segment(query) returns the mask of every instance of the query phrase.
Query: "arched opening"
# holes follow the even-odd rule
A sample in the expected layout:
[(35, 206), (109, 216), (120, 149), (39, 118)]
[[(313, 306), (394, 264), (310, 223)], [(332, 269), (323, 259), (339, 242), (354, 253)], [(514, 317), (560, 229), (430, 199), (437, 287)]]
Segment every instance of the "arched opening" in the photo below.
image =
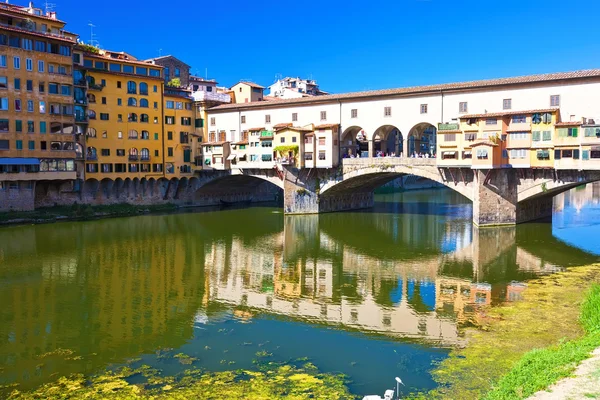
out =
[(129, 113), (128, 116), (128, 122), (136, 122), (138, 121), (138, 117), (136, 113)]
[(128, 81), (127, 86), (127, 93), (130, 94), (137, 94), (137, 87), (136, 82), (132, 81)]
[(128, 104), (126, 105), (133, 107), (137, 107), (137, 99), (133, 97), (129, 97), (131, 98), (128, 98)]
[(342, 133), (340, 146), (341, 150), (342, 158), (352, 158), (364, 156), (368, 157), (368, 142), (366, 134), (362, 128), (358, 126), (353, 126), (348, 128)]
[(407, 156), (414, 157), (422, 156), (423, 157), (429, 156), (430, 157), (435, 157), (436, 153), (436, 138), (437, 130), (432, 124), (424, 122), (416, 125), (410, 130), (407, 139)]
[(148, 84), (144, 82), (140, 82), (139, 87), (140, 95), (148, 95)]
[(268, 180), (253, 176), (243, 175), (228, 175), (213, 180), (198, 188), (194, 193), (194, 201), (212, 204), (218, 203), (221, 200), (234, 203), (251, 201), (253, 202), (274, 201), (280, 198), (283, 194), (283, 189)]
[(138, 139), (138, 132), (134, 129), (130, 129), (132, 130), (129, 130), (128, 138), (131, 139)]
[(132, 161), (136, 161), (140, 158), (138, 156), (138, 152), (137, 148), (132, 148), (130, 149), (129, 150), (129, 160)]
[(145, 148), (142, 148), (140, 152), (140, 157), (142, 161), (149, 161), (150, 159), (150, 154), (149, 149)]
[(149, 122), (149, 118), (148, 114), (141, 114), (140, 117), (140, 122), (144, 123), (148, 123)]
[(147, 99), (140, 99), (139, 106), (140, 107), (144, 108), (148, 108), (149, 107), (149, 103)]
[(404, 139), (402, 134), (398, 128), (392, 125), (385, 125), (378, 128), (373, 135), (374, 152), (373, 156), (400, 156), (403, 151), (403, 144)]

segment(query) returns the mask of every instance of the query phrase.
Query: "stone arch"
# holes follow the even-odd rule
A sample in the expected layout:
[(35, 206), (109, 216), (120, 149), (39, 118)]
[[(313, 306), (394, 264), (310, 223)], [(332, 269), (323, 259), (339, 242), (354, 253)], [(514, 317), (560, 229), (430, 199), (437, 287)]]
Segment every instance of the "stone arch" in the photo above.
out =
[(100, 185), (102, 192), (103, 197), (106, 199), (110, 199), (110, 195), (114, 184), (113, 180), (109, 178), (105, 178), (101, 180)]
[(404, 139), (400, 129), (393, 125), (382, 125), (373, 132), (373, 148), (374, 152), (373, 157), (377, 151), (382, 151), (385, 155), (392, 153), (397, 156), (403, 152), (403, 145)]
[(465, 176), (465, 180), (455, 182), (447, 179), (439, 171), (435, 165), (435, 159), (419, 159), (412, 163), (405, 165), (372, 165), (357, 169), (344, 173), (342, 179), (337, 181), (330, 181), (320, 188), (320, 192), (321, 198), (348, 193), (372, 193), (377, 188), (403, 175), (413, 175), (432, 180), (456, 191), (473, 202), (473, 175), (472, 171), (467, 172), (468, 176)]
[(404, 153), (409, 156), (416, 152), (418, 154), (427, 152), (431, 155), (436, 154), (437, 130), (434, 125), (428, 122), (421, 122), (413, 126), (410, 130), (406, 138), (404, 145)]
[(368, 152), (369, 148), (368, 145), (367, 135), (363, 128), (359, 126), (352, 126), (345, 129), (341, 136), (340, 150), (343, 158), (347, 155), (356, 157), (357, 155), (360, 156), (362, 152)]
[(262, 187), (265, 182), (270, 182), (267, 186), (274, 199), (276, 195), (283, 191), (283, 181), (280, 186), (274, 179), (268, 179), (268, 176), (238, 174), (240, 175), (223, 175), (200, 184), (195, 191), (193, 196), (195, 201), (209, 201), (217, 202), (220, 200), (233, 201), (260, 200), (255, 197), (259, 196), (263, 199), (269, 196), (263, 191), (258, 189)]
[(547, 198), (552, 198), (557, 195), (572, 189), (578, 186), (600, 181), (600, 171), (577, 171), (573, 170), (565, 171), (542, 171), (542, 177), (536, 177), (536, 173), (534, 169), (531, 177), (522, 177), (519, 184), (518, 199), (518, 203), (536, 199)]

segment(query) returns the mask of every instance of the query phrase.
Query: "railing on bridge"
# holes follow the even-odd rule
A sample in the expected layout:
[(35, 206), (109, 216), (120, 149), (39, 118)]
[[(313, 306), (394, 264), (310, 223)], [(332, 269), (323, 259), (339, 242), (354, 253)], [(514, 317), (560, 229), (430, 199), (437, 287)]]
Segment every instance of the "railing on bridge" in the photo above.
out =
[(374, 158), (347, 158), (343, 159), (343, 166), (362, 166), (366, 167), (370, 166), (395, 165), (420, 166), (436, 166), (436, 158), (415, 158), (393, 157), (376, 157)]

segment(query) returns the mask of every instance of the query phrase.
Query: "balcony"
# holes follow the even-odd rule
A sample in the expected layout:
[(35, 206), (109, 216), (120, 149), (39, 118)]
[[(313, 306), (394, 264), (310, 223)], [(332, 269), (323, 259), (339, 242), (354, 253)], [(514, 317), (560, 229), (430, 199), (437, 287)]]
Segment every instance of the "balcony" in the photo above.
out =
[(97, 156), (97, 154), (94, 154), (88, 153), (86, 157), (86, 160), (90, 161), (94, 161), (98, 159)]
[(81, 78), (83, 79), (75, 79), (73, 80), (73, 84), (76, 86), (86, 86), (87, 84), (87, 82), (85, 78)]
[(104, 87), (103, 85), (99, 84), (90, 84), (88, 87), (89, 90), (100, 91), (102, 91)]
[(200, 91), (192, 93), (192, 97), (193, 97), (195, 101), (211, 101), (225, 103), (230, 103), (231, 99), (230, 95), (222, 93), (208, 92), (203, 91)]
[(129, 155), (128, 159), (130, 160), (128, 161), (139, 161), (140, 157), (137, 155)]
[(147, 162), (151, 161), (150, 160), (150, 156), (141, 156), (140, 159), (140, 161)]
[(87, 123), (89, 119), (88, 118), (87, 116), (75, 115), (75, 122), (86, 123)]

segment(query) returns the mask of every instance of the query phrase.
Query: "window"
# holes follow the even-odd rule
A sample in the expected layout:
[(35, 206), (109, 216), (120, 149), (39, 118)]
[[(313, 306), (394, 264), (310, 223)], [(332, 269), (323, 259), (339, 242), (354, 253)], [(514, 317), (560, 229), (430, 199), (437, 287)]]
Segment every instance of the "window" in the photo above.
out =
[(304, 155), (304, 159), (308, 161), (312, 161), (313, 159), (313, 153), (311, 152), (306, 152)]
[(168, 155), (168, 157), (173, 157), (173, 149), (172, 147), (168, 147), (167, 151)]
[(183, 103), (181, 102), (176, 102), (175, 104), (175, 108), (179, 110), (182, 110), (183, 108)]
[(540, 160), (548, 160), (550, 159), (550, 155), (549, 150), (538, 150), (537, 153), (537, 159)]
[(135, 130), (133, 129), (129, 131), (128, 138), (131, 139), (138, 139), (138, 132)]
[(49, 91), (48, 89), (48, 93), (53, 94), (58, 94), (59, 92), (59, 85), (55, 83), (49, 83), (48, 85)]
[(8, 150), (10, 149), (9, 140), (0, 140), (0, 150)]
[(387, 106), (389, 107), (384, 107), (384, 117), (390, 117), (391, 115), (391, 107)]
[(121, 85), (121, 81), (117, 81), (117, 88), (121, 88), (122, 86)]
[(532, 141), (536, 142), (541, 140), (541, 132), (539, 131), (533, 131), (532, 134)]
[(128, 99), (128, 106), (135, 107), (137, 107), (137, 99), (132, 97), (131, 97), (129, 98)]
[(38, 62), (38, 72), (43, 73), (45, 68), (44, 61), (40, 60)]
[(61, 94), (66, 96), (70, 96), (71, 94), (71, 86), (65, 85), (61, 85)]
[(324, 137), (319, 137), (318, 140), (318, 145), (321, 146), (325, 146), (326, 144), (326, 138)]
[(421, 104), (420, 107), (420, 113), (423, 114), (427, 114), (428, 110), (428, 105), (426, 104)]
[(559, 107), (560, 105), (560, 95), (551, 95), (550, 98), (550, 106), (553, 107)]
[(30, 140), (29, 142), (28, 140), (28, 149), (31, 150), (35, 150), (35, 141)]
[(128, 81), (127, 86), (127, 93), (130, 94), (137, 94), (137, 86), (135, 82), (133, 81)]
[(281, 143), (285, 143), (285, 137), (281, 137), (280, 140)]
[(15, 56), (13, 58), (13, 65), (14, 69), (20, 69), (20, 58), (21, 57)]
[(128, 122), (136, 122), (138, 121), (138, 117), (136, 113), (129, 113), (128, 116)]
[(174, 125), (175, 123), (175, 117), (171, 116), (166, 116), (165, 119), (165, 124), (170, 125)]
[(148, 84), (144, 82), (141, 82), (139, 85), (140, 96), (141, 95), (148, 95)]
[(577, 137), (578, 135), (578, 128), (573, 127), (571, 128), (561, 128), (557, 129), (558, 138), (559, 137)]
[(525, 115), (513, 115), (511, 119), (511, 123), (526, 123), (527, 121), (527, 119)]
[(510, 151), (510, 158), (513, 159), (523, 159), (527, 158), (527, 154), (528, 150), (526, 149), (513, 149), (511, 150)]
[(477, 159), (488, 159), (488, 150), (486, 149), (477, 149), (476, 156), (477, 154)]
[(504, 99), (503, 102), (503, 110), (510, 110), (512, 107), (512, 99)]
[(292, 120), (293, 122), (297, 122), (298, 118), (298, 114), (296, 113), (292, 113)]
[(486, 119), (486, 125), (497, 125), (497, 119)]
[(447, 142), (452, 142), (456, 141), (456, 134), (452, 133), (453, 134), (444, 134), (444, 141)]
[(19, 99), (15, 99), (15, 111), (21, 111), (21, 100)]
[(26, 89), (28, 92), (32, 92), (33, 90), (33, 81), (31, 80), (27, 80), (26, 83)]
[(14, 81), (14, 90), (20, 90), (21, 88), (20, 84), (20, 80), (19, 78), (15, 78)]
[(46, 132), (46, 122), (44, 121), (40, 121), (40, 133), (45, 134)]
[(327, 117), (326, 111), (321, 111), (320, 114), (320, 120), (322, 121), (326, 121)]
[(100, 113), (100, 120), (108, 121), (109, 119), (109, 114), (107, 113)]
[(216, 119), (215, 117), (211, 117), (210, 120), (210, 124), (211, 126), (215, 126), (216, 124)]
[(0, 89), (8, 89), (8, 80), (6, 76), (1, 76), (0, 79)]
[(272, 147), (272, 141), (268, 140), (266, 140), (261, 142), (261, 147), (268, 148), (268, 147)]
[(101, 149), (101, 155), (104, 156), (110, 156), (110, 149)]
[(4, 67), (3, 68), (7, 67), (7, 59), (6, 55), (0, 55), (0, 67)]
[(584, 136), (587, 137), (596, 137), (600, 138), (600, 128), (596, 127), (588, 128), (590, 127), (584, 129)]
[(44, 93), (45, 91), (45, 87), (44, 83), (39, 83), (38, 88), (38, 92), (40, 93)]
[[(459, 113), (464, 113), (468, 112), (468, 106), (467, 102), (460, 102), (459, 105)], [(487, 157), (487, 150), (486, 152), (486, 159)]]
[(27, 124), (27, 132), (30, 133), (34, 133), (35, 129), (35, 122), (33, 121), (28, 121)]
[(181, 117), (181, 125), (186, 126), (190, 126), (192, 125), (192, 121), (191, 117)]
[(173, 133), (174, 132), (171, 131), (167, 132), (167, 140), (173, 140)]
[(562, 158), (574, 158), (573, 153), (575, 151), (571, 150), (562, 150), (561, 154)]
[(548, 141), (552, 140), (552, 132), (550, 131), (543, 131), (542, 141)]
[(26, 60), (26, 70), (29, 71), (33, 71), (33, 60), (28, 58)]
[(148, 108), (149, 107), (149, 103), (147, 99), (140, 99), (139, 106), (140, 107), (144, 108)]
[(34, 104), (33, 100), (27, 100), (27, 111), (30, 112), (34, 112)]
[(140, 122), (145, 123), (149, 123), (149, 118), (148, 114), (141, 114), (140, 117)]
[(526, 132), (515, 132), (509, 134), (511, 140), (526, 140), (528, 137), (528, 133)]
[(261, 158), (262, 161), (265, 162), (271, 162), (272, 160), (272, 155), (270, 154), (263, 154)]
[(351, 118), (357, 118), (357, 109), (351, 109)]
[[(241, 116), (241, 123), (244, 124), (246, 123), (246, 116)], [(196, 127), (200, 127), (198, 125), (198, 119), (196, 119)]]
[(101, 101), (103, 105), (104, 104), (107, 104), (107, 100), (106, 97), (102, 97)]
[(18, 150), (22, 150), (23, 148), (23, 144), (22, 140), (16, 140), (16, 149)]
[(326, 151), (319, 151), (318, 154), (318, 159), (321, 160), (326, 160)]
[(9, 100), (7, 97), (2, 97), (4, 98), (0, 98), (0, 110), (5, 111), (9, 110), (9, 108), (8, 104)]
[(271, 116), (267, 114), (266, 116), (265, 114), (265, 123), (269, 124), (270, 122), (271, 124)]

